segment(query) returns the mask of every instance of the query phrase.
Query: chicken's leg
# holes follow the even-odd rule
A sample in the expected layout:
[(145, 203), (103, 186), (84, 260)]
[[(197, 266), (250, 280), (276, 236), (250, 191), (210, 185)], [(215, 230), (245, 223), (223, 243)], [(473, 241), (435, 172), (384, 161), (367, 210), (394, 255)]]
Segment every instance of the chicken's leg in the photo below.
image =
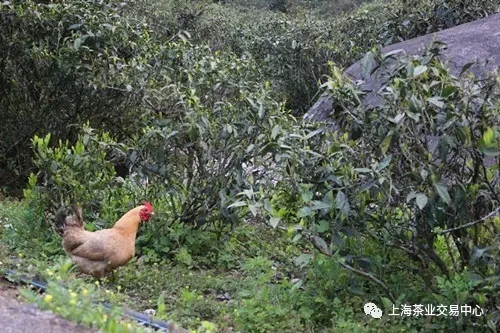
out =
[(116, 284), (118, 275), (117, 272), (117, 270), (112, 270), (114, 271), (111, 271), (110, 277), (110, 281), (112, 284)]

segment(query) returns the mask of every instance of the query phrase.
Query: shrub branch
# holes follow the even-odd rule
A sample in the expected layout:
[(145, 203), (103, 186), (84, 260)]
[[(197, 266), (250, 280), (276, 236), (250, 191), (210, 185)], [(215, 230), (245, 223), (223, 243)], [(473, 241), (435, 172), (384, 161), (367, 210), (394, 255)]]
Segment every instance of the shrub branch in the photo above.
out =
[(496, 215), (500, 212), (500, 206), (495, 209), (495, 210), (491, 212), (487, 215), (479, 219), (462, 225), (457, 227), (444, 230), (440, 232), (440, 234), (444, 234), (463, 229), (470, 227), (485, 221), (487, 219)]
[[(356, 274), (363, 277), (368, 279), (382, 287), (392, 302), (396, 304), (396, 300), (388, 285), (381, 280), (369, 273), (355, 268), (340, 260), (337, 261), (343, 268)], [(313, 235), (303, 230), (302, 229), (302, 233), (318, 251), (325, 255), (329, 257), (333, 257), (332, 253), (330, 249), (326, 250), (316, 244), (313, 239)], [(288, 229), (284, 227), (278, 226), (278, 228), (282, 230), (287, 231)]]

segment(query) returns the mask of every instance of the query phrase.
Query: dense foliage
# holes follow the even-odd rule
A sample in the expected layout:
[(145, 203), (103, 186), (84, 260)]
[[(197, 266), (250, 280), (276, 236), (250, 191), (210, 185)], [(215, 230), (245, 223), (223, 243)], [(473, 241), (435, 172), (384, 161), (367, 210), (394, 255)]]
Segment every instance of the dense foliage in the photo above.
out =
[[(254, 332), (325, 331), (494, 331), (500, 322), (499, 306), (500, 108), (500, 78), (495, 74), (488, 78), (454, 77), (436, 55), (439, 43), (425, 56), (395, 58), (381, 55), (375, 45), (385, 45), (476, 19), (499, 10), (497, 1), (407, 1), (344, 1), (339, 9), (330, 8), (327, 1), (239, 1), (193, 2), (139, 0), (122, 3), (78, 0), (43, 4), (30, 1), (0, 4), (0, 106), (4, 122), (0, 123), (0, 189), (12, 194), (22, 185), (25, 205), (0, 204), (0, 235), (10, 251), (25, 253), (10, 264), (15, 265), (26, 255), (45, 271), (46, 265), (59, 267), (59, 278), (70, 279), (67, 265), (60, 262), (60, 236), (53, 230), (52, 215), (61, 204), (77, 203), (83, 206), (88, 230), (110, 227), (123, 212), (145, 200), (151, 201), (158, 215), (151, 223), (142, 226), (137, 242), (139, 259), (126, 268), (117, 288), (145, 310), (153, 297), (160, 317), (172, 317), (185, 325), (207, 331), (231, 329)], [(364, 303), (374, 301), (387, 313), (406, 304), (467, 304), (481, 307), (487, 313), (480, 317), (387, 317), (375, 321), (362, 312)], [(363, 57), (363, 72), (384, 74), (389, 86), (377, 93), (384, 103), (373, 109), (362, 104), (364, 92), (342, 75), (342, 68)], [(296, 119), (323, 90), (335, 97), (333, 119), (341, 131), (331, 133), (324, 124), (306, 124)], [(107, 321), (97, 311), (82, 319), (71, 306), (63, 314), (106, 330)], [(58, 312), (69, 294), (52, 284), (53, 303), (41, 300), (41, 305)]]
[[(134, 131), (135, 118), (141, 113), (136, 107), (143, 106), (141, 86), (159, 66), (170, 66), (177, 73), (179, 63), (162, 53), (157, 60), (158, 47), (177, 40), (176, 35), (190, 36), (194, 45), (208, 45), (212, 51), (221, 50), (233, 52), (240, 56), (248, 52), (256, 61), (260, 72), (290, 109), (296, 114), (301, 114), (310, 106), (316, 96), (318, 84), (329, 74), (328, 61), (334, 61), (338, 66), (345, 67), (357, 60), (375, 44), (385, 45), (476, 19), (499, 10), (497, 1), (416, 1), (382, 1), (370, 2), (355, 11), (341, 14), (337, 12), (339, 6), (329, 10), (329, 2), (287, 1), (289, 9), (286, 13), (269, 10), (257, 2), (192, 2), (137, 0), (124, 3), (82, 1), (44, 5), (27, 2), (14, 6), (6, 2), (1, 6), (0, 27), (4, 32), (0, 38), (0, 80), (2, 92), (0, 102), (6, 121), (0, 124), (0, 132), (4, 138), (0, 146), (1, 170), (0, 179), (3, 185), (13, 191), (22, 186), (32, 167), (29, 140), (34, 134), (43, 135), (50, 130), (54, 139), (76, 138), (75, 128), (68, 125), (90, 121), (91, 126), (105, 126), (106, 130), (122, 138)], [(311, 7), (316, 9), (321, 13), (311, 14)]]
[[(345, 136), (314, 128), (288, 134), (280, 138), (286, 148), (278, 156), (275, 170), (281, 178), (273, 189), (259, 188), (248, 201), (250, 206), (260, 202), (271, 202), (270, 209), (264, 209), (271, 225), (287, 224), (296, 241), (307, 237), (322, 254), (344, 258), (343, 267), (368, 278), (380, 287), (380, 293), (393, 301), (403, 294), (417, 303), (428, 297), (422, 290), (407, 295), (407, 287), (393, 281), (401, 266), (397, 263), (405, 254), (416, 263), (415, 269), (422, 273), (418, 278), (429, 293), (434, 293), (437, 300), (460, 303), (472, 302), (493, 309), (498, 300), (496, 291), (490, 293), (491, 282), (498, 280), (498, 248), (498, 237), (500, 181), (498, 177), (499, 135), (499, 85), (498, 76), (486, 81), (454, 78), (432, 52), (424, 57), (401, 58), (395, 63), (389, 59), (380, 59), (379, 71), (388, 71), (388, 87), (380, 93), (385, 103), (374, 109), (368, 109), (360, 103), (362, 92), (343, 78), (335, 67), (332, 78), (325, 85), (336, 102), (334, 118)], [(470, 283), (468, 291), (459, 296), (443, 289), (443, 281), (455, 279), (459, 276)], [(451, 325), (464, 330), (472, 323), (460, 321)], [(368, 59), (380, 57), (369, 53)], [(446, 288), (462, 288), (451, 284)], [(368, 270), (372, 276), (364, 275)]]

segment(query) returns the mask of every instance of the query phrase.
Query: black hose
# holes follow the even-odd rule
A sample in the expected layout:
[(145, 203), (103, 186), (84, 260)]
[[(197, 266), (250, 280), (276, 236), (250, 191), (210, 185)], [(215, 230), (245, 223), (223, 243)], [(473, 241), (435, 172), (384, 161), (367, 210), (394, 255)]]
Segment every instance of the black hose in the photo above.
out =
[[(143, 326), (151, 328), (155, 330), (160, 331), (171, 332), (174, 325), (170, 323), (158, 320), (153, 320), (146, 315), (142, 313), (128, 309), (124, 309), (122, 315), (128, 319), (132, 319)], [(16, 284), (20, 282), (27, 285), (30, 285), (38, 289), (42, 293), (46, 291), (47, 287), (47, 283), (43, 281), (34, 278), (30, 278), (19, 274), (12, 270), (7, 270), (4, 274), (5, 278), (9, 281)], [(111, 311), (112, 305), (108, 303), (101, 303), (107, 311)]]

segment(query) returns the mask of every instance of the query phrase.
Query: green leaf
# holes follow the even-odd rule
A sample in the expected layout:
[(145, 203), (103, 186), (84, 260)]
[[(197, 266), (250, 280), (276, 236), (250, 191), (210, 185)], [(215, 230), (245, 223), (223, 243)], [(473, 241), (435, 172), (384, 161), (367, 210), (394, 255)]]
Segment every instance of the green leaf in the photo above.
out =
[(388, 120), (396, 124), (398, 124), (404, 119), (405, 115), (404, 113), (400, 113), (393, 118), (389, 118)]
[(90, 140), (90, 138), (89, 134), (85, 134), (83, 137), (83, 141), (82, 139), (84, 145), (87, 146)]
[(308, 203), (312, 200), (313, 196), (313, 193), (309, 191), (303, 191), (301, 194), (301, 198), (304, 203)]
[(402, 49), (397, 49), (386, 53), (383, 55), (383, 59), (385, 60), (389, 58), (391, 58), (395, 59), (397, 54), (399, 53), (403, 53), (405, 51)]
[(427, 98), (427, 102), (428, 102), (433, 105), (437, 107), (438, 108), (443, 108), (445, 105), (445, 103), (443, 102), (441, 97), (435, 96), (433, 97)]
[(82, 44), (82, 40), (81, 38), (77, 38), (76, 40), (75, 38), (74, 44), (74, 48), (77, 50), (79, 50)]
[(335, 199), (334, 200), (333, 192), (334, 191), (330, 190), (324, 195), (323, 200), (323, 202), (327, 203), (331, 205), (333, 204)]
[(322, 220), (317, 224), (315, 226), (315, 231), (319, 233), (322, 233), (327, 231), (330, 230), (330, 225), (328, 221)]
[(426, 72), (427, 70), (427, 66), (421, 65), (418, 66), (414, 68), (413, 77), (416, 77)]
[(239, 207), (246, 206), (247, 204), (246, 202), (242, 201), (238, 201), (228, 206), (228, 208)]
[(188, 266), (190, 266), (193, 264), (193, 260), (191, 255), (188, 250), (184, 247), (181, 247), (176, 255), (176, 258), (179, 262), (184, 264)]
[(381, 297), (382, 302), (383, 306), (386, 310), (392, 309), (392, 306), (393, 304), (391, 300), (385, 297)]
[(456, 87), (451, 85), (449, 86), (444, 87), (442, 93), (442, 97), (448, 97), (456, 91)]
[(239, 193), (237, 194), (240, 195), (245, 195), (247, 198), (251, 199), (253, 197), (254, 193), (253, 189), (251, 187), (250, 189), (246, 189)]
[(79, 27), (83, 25), (80, 23), (76, 23), (78, 24), (73, 24), (68, 27), (68, 30), (75, 30), (79, 28)]
[(265, 118), (266, 114), (266, 110), (263, 104), (259, 104), (258, 116), (261, 120)]
[(492, 144), (492, 143), (494, 139), (494, 133), (493, 129), (489, 127), (489, 128), (486, 129), (482, 137), (485, 144), (488, 145)]
[(418, 194), (417, 192), (413, 191), (412, 191), (407, 195), (406, 199), (406, 203), (408, 203), (415, 198)]
[(269, 221), (269, 224), (274, 228), (276, 228), (278, 226), (280, 219), (280, 217), (271, 217)]
[(295, 258), (294, 261), (295, 265), (300, 266), (298, 267), (303, 267), (309, 263), (314, 257), (314, 255), (312, 254), (301, 254), (301, 255)]
[(298, 279), (298, 281), (293, 284), (295, 285), (293, 285), (291, 290), (293, 291), (294, 290), (300, 289), (303, 285), (304, 281), (300, 279), (299, 281)]
[(312, 211), (310, 207), (302, 207), (297, 214), (297, 217), (302, 218), (302, 217), (306, 217), (312, 215)]
[(253, 215), (254, 217), (257, 216), (257, 206), (253, 205), (249, 205), (248, 207), (250, 211)]
[(383, 155), (385, 155), (387, 152), (390, 146), (392, 138), (392, 132), (388, 132), (390, 133), (385, 137), (380, 145), (380, 148)]
[(353, 170), (359, 173), (370, 173), (374, 170), (367, 168), (356, 168)]
[(238, 296), (242, 298), (246, 298), (250, 297), (254, 295), (254, 292), (252, 291), (247, 290), (243, 290), (238, 292)]
[(318, 129), (316, 130), (315, 130), (309, 133), (305, 136), (305, 140), (308, 140), (320, 133), (324, 131), (322, 129)]
[(388, 155), (378, 166), (378, 171), (380, 171), (387, 167), (390, 163), (392, 159), (392, 155)]
[(324, 239), (318, 236), (314, 236), (312, 241), (313, 241), (314, 246), (321, 252), (328, 255), (331, 254), (330, 249), (328, 245)]
[(472, 255), (470, 259), (471, 264), (475, 264), (479, 258), (483, 257), (484, 253), (488, 253), (487, 252), (492, 250), (492, 247), (486, 247), (482, 248), (478, 247), (474, 247)]
[(455, 136), (459, 142), (459, 143), (468, 145), (470, 142), (470, 129), (464, 126), (458, 126), (456, 127), (455, 128)]
[(416, 197), (416, 201), (417, 205), (421, 211), (422, 210), (423, 210), (427, 204), (428, 203), (428, 199), (426, 195), (424, 194), (419, 194)]
[(164, 294), (162, 293), (161, 293), (157, 300), (157, 315), (161, 316), (165, 314), (165, 310), (166, 310)]
[(362, 76), (362, 78), (367, 79), (371, 74), (371, 73), (373, 66), (374, 58), (374, 54), (371, 52), (367, 52), (361, 61), (361, 67), (360, 71)]
[(422, 169), (420, 173), (420, 175), (423, 181), (425, 181), (427, 179), (428, 175), (429, 174), (427, 170), (423, 169)]
[(274, 141), (278, 135), (280, 131), (280, 125), (275, 125), (273, 129), (272, 130), (271, 137)]
[(331, 208), (331, 205), (322, 201), (313, 201), (313, 205), (312, 210), (316, 210), (327, 209)]
[(256, 144), (251, 144), (246, 148), (246, 152), (247, 154), (249, 153), (254, 149), (255, 145)]
[(487, 156), (495, 157), (500, 155), (500, 148), (498, 143), (497, 142), (497, 138), (498, 134), (495, 130), (490, 127), (484, 131), (484, 132), (478, 143), (479, 150)]
[(408, 117), (412, 119), (416, 122), (418, 122), (420, 118), (420, 115), (416, 113), (408, 111), (407, 110), (406, 114)]
[(301, 233), (297, 233), (292, 239), (292, 243), (297, 243), (301, 238), (302, 240), (303, 235)]
[(409, 104), (410, 112), (405, 113), (410, 117), (416, 121), (420, 120), (419, 119), (419, 114), (421, 113), (422, 107), (422, 103), (415, 95), (411, 95), (410, 99), (409, 100)]
[(264, 206), (263, 204), (265, 211), (267, 211), (269, 213), (273, 210), (269, 199), (267, 197), (264, 201)]
[(337, 194), (335, 201), (335, 208), (339, 210), (345, 215), (347, 216), (350, 212), (350, 206), (347, 197), (343, 191), (339, 191)]
[(451, 198), (446, 187), (443, 183), (439, 182), (437, 183), (435, 183), (434, 186), (439, 195), (444, 202), (449, 205), (451, 202)]
[(500, 150), (494, 148), (488, 147), (489, 148), (485, 148), (481, 149), (481, 152), (485, 155), (491, 157), (495, 157), (500, 156)]
[(475, 64), (475, 62), (470, 62), (466, 64), (462, 67), (460, 74), (458, 75), (461, 76), (471, 67), (471, 66)]

